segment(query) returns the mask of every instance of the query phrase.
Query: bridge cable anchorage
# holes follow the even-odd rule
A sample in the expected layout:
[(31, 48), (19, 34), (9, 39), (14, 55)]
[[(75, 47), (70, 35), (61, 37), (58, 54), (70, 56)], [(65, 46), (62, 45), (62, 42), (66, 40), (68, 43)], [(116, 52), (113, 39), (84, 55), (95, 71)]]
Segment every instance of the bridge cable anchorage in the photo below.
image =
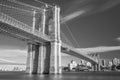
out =
[(73, 34), (69, 28), (67, 24), (67, 23), (64, 22), (63, 25), (64, 23), (69, 32), (71, 36), (75, 42), (75, 44), (78, 46), (76, 47), (80, 47), (79, 43), (78, 42), (73, 35)]

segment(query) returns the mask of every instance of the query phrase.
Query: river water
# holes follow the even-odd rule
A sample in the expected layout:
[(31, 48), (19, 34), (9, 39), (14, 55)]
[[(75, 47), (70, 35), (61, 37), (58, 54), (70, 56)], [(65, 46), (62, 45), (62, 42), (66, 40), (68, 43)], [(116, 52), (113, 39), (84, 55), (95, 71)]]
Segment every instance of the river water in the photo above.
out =
[(65, 73), (57, 75), (50, 74), (48, 75), (49, 74), (43, 75), (39, 75), (41, 74), (35, 75), (31, 75), (26, 73), (20, 72), (1, 72), (0, 75), (0, 80), (120, 80), (120, 72), (78, 72), (80, 73), (77, 72)]

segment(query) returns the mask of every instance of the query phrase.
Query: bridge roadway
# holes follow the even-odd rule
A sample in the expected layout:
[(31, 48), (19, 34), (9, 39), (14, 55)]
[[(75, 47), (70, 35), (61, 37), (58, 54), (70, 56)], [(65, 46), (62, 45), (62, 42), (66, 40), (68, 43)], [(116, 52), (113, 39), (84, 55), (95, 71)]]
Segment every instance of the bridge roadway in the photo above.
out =
[[(23, 40), (30, 42), (37, 43), (41, 43), (50, 42), (51, 40), (49, 36), (42, 33), (37, 30), (35, 30), (33, 31), (32, 27), (29, 26), (9, 16), (5, 14), (0, 12), (0, 31), (4, 32), (6, 34), (20, 39)], [(76, 57), (86, 60), (94, 64), (97, 64), (98, 62), (96, 60), (89, 56), (81, 53), (80, 52), (75, 50), (74, 47), (72, 47), (64, 43), (62, 43), (61, 48), (62, 48), (62, 52)]]

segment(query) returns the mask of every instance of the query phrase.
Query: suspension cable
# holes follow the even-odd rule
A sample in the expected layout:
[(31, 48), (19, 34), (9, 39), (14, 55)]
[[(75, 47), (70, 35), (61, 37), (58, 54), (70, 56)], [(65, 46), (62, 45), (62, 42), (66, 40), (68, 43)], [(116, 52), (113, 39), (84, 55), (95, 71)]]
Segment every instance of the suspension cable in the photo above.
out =
[(41, 10), (41, 8), (40, 7), (36, 7), (22, 2), (15, 0), (7, 0), (9, 1), (20, 5), (27, 6), (34, 9)]
[(15, 9), (20, 11), (29, 12), (27, 13), (32, 13), (32, 11), (28, 10), (22, 9), (15, 7), (2, 4), (0, 4), (0, 6), (3, 6), (9, 8)]
[(80, 47), (79, 43), (77, 41), (73, 35), (73, 34), (66, 23), (64, 21), (63, 25), (64, 23), (69, 32), (72, 38), (75, 42), (75, 44), (78, 46), (76, 47)]
[[(68, 45), (72, 46), (73, 47), (75, 46), (71, 43), (70, 39), (69, 41), (68, 39), (65, 34), (65, 32), (64, 34), (62, 30), (61, 33), (62, 38), (64, 38), (65, 42), (68, 42)], [(70, 43), (70, 44), (69, 45), (69, 43)]]

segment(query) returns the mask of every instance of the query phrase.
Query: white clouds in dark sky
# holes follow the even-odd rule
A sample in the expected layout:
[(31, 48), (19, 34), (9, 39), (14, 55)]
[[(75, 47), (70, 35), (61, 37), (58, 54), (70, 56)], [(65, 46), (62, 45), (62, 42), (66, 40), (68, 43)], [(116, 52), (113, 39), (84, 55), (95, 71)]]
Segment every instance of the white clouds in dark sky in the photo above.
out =
[(99, 46), (101, 47), (97, 47), (87, 48), (77, 48), (76, 50), (80, 51), (82, 54), (87, 54), (98, 53), (102, 53), (107, 52), (120, 50), (120, 46)]
[(68, 6), (69, 6), (68, 9), (67, 8), (65, 12), (62, 12), (64, 13), (62, 14), (67, 13), (65, 17), (64, 17), (62, 22), (68, 21), (81, 16), (82, 15), (87, 15), (102, 11), (103, 11), (110, 8), (115, 6), (119, 4), (120, 4), (120, 0), (109, 0), (105, 1), (107, 0), (103, 0), (97, 1), (99, 0), (95, 1), (97, 0), (83, 0), (85, 1), (81, 0), (77, 0), (69, 2), (68, 3), (67, 7)]

